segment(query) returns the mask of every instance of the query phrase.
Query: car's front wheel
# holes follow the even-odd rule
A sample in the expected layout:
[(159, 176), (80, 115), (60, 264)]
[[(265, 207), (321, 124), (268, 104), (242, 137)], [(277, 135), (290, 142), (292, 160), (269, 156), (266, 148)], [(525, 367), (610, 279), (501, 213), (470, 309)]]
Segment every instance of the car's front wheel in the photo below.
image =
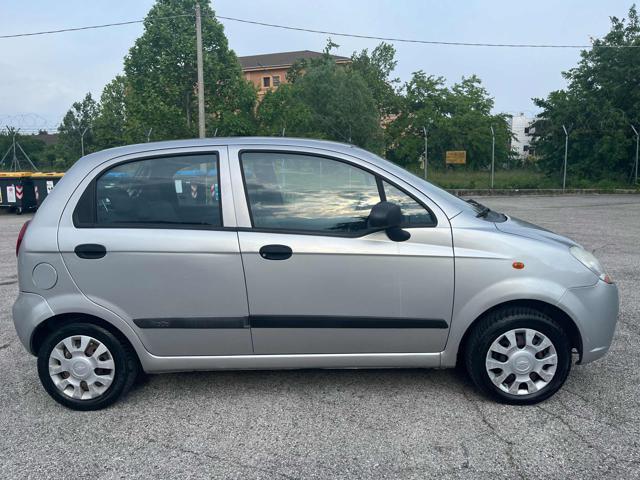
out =
[(464, 352), (465, 366), (471, 378), (480, 389), (498, 401), (511, 404), (534, 404), (549, 398), (564, 384), (571, 367), (571, 346), (569, 337), (560, 324), (545, 314), (534, 309), (515, 307), (493, 312), (479, 322), (471, 333)]
[(85, 323), (71, 323), (47, 335), (38, 352), (38, 371), (41, 382), (48, 393), (59, 403), (69, 408), (77, 410), (95, 410), (107, 407), (127, 392), (135, 380), (138, 370), (138, 364), (135, 353), (129, 345), (121, 341), (109, 331), (96, 325)]

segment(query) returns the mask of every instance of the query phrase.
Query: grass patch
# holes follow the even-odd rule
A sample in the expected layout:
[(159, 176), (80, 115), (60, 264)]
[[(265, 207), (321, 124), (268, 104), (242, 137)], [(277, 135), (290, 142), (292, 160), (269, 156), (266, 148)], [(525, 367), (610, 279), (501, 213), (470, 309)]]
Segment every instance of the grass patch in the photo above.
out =
[[(543, 173), (527, 169), (515, 169), (511, 170), (496, 170), (494, 176), (494, 189), (557, 189), (562, 188), (562, 177), (554, 178)], [(490, 189), (490, 171), (474, 171), (457, 168), (445, 170), (439, 169), (430, 169), (428, 177), (429, 182), (446, 189)], [(598, 189), (633, 188), (632, 184), (621, 180), (609, 179), (594, 180), (582, 179), (572, 179), (568, 176), (566, 188), (591, 188)], [(412, 171), (418, 175), (423, 177), (423, 172)]]

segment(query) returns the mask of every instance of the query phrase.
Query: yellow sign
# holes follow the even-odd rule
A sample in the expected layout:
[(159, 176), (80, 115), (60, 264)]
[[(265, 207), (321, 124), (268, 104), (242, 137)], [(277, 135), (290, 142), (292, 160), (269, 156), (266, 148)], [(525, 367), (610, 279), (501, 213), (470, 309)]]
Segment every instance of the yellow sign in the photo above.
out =
[(446, 151), (446, 164), (466, 164), (466, 151)]

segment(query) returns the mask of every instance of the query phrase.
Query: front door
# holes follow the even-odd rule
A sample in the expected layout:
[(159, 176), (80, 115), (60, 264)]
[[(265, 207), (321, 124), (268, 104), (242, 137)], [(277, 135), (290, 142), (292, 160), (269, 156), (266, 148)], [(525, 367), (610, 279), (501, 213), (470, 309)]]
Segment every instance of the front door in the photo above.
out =
[[(238, 193), (247, 200), (246, 211), (249, 224), (238, 233), (246, 280), (254, 353), (261, 354), (440, 352), (446, 343), (453, 299), (453, 255), (449, 222), (411, 196), (397, 184), (344, 158), (332, 158), (313, 154), (255, 150), (240, 152), (235, 165), (241, 171), (233, 178), (239, 226), (242, 226), (242, 208), (238, 208)], [(383, 232), (372, 232), (366, 223), (371, 207), (382, 200), (392, 201), (402, 206), (405, 222), (403, 226), (412, 234), (407, 242), (394, 242)]]
[(59, 228), (59, 245), (65, 263), (78, 287), (90, 300), (122, 317), (132, 325), (149, 351), (158, 356), (252, 354), (252, 348), (248, 317), (246, 292), (237, 236), (234, 223), (226, 148), (215, 151), (120, 161), (102, 169), (91, 182), (80, 186), (84, 192), (72, 216), (66, 211)]

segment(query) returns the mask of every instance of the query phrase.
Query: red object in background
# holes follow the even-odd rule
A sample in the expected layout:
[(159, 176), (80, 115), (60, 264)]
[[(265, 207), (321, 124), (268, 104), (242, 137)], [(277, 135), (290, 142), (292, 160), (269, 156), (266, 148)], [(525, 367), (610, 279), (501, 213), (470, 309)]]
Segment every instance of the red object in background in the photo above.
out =
[(25, 222), (20, 231), (17, 239), (16, 246), (16, 256), (18, 256), (20, 247), (28, 226), (30, 222), (30, 220)]

